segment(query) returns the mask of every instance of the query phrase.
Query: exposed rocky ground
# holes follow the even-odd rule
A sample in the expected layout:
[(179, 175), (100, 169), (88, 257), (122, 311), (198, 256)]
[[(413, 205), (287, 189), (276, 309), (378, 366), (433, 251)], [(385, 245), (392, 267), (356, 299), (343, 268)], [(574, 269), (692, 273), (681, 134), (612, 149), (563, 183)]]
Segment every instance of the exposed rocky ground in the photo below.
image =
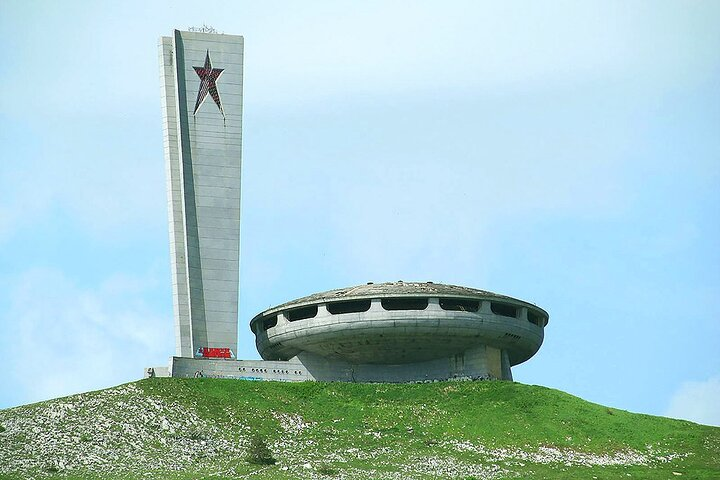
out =
[[(438, 478), (485, 479), (522, 477), (569, 478), (580, 472), (584, 478), (616, 478), (618, 474), (641, 478), (712, 478), (713, 473), (720, 475), (720, 429), (606, 409), (545, 388), (538, 401), (557, 395), (565, 402), (582, 402), (584, 408), (601, 409), (599, 419), (611, 421), (611, 425), (563, 425), (548, 434), (533, 431), (533, 424), (497, 398), (493, 407), (485, 397), (500, 397), (516, 389), (519, 402), (537, 388), (504, 382), (486, 382), (406, 387), (412, 391), (402, 392), (403, 386), (332, 384), (308, 386), (230, 381), (153, 379), (104, 390), (0, 411), (0, 478), (94, 477), (101, 478), (270, 478), (415, 479)], [(277, 461), (275, 465), (254, 465), (246, 460), (252, 435), (262, 435)], [(630, 430), (658, 430), (657, 425), (688, 431), (673, 439), (659, 431), (642, 442)], [(464, 416), (455, 412), (455, 403), (469, 405)], [(472, 422), (496, 422), (484, 428)], [(547, 419), (536, 426), (542, 430)], [(493, 417), (477, 415), (484, 411)]]

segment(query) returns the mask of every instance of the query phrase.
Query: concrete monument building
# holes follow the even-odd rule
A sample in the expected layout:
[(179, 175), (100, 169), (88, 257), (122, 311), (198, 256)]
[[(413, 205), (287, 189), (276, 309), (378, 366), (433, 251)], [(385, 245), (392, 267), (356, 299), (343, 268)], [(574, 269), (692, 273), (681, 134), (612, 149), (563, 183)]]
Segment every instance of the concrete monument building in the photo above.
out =
[(160, 39), (160, 55), (172, 273), (176, 352), (167, 368), (148, 369), (148, 375), (199, 376), (260, 380), (305, 381), (415, 382), (454, 379), (512, 379), (511, 367), (530, 359), (542, 345), (548, 312), (530, 303), (483, 290), (428, 282), (394, 282), (362, 285), (314, 294), (265, 310), (249, 321), (262, 360), (236, 360), (238, 315), (243, 58), (243, 37), (203, 32), (176, 32)]
[(457, 378), (490, 378), (512, 380), (511, 366), (524, 362), (535, 354), (541, 346), (549, 315), (542, 309), (524, 301), (486, 291), (451, 285), (399, 281), (387, 283), (363, 285), (325, 292), (298, 299), (267, 310), (253, 318), (250, 325), (256, 337), (257, 348), (263, 358), (269, 360), (295, 360), (302, 364), (314, 379), (381, 382), (405, 382)]
[(237, 36), (175, 30), (172, 36), (160, 38), (160, 55), (165, 157), (168, 199), (176, 353), (180, 357), (192, 357), (208, 348), (237, 352), (239, 275), (240, 206), (243, 88), (243, 37)]

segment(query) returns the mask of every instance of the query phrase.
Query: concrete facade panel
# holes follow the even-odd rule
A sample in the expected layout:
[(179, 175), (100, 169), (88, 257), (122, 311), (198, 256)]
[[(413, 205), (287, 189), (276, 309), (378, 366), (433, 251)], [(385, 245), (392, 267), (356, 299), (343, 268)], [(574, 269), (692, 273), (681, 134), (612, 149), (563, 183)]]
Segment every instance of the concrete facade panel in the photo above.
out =
[(196, 195), (205, 197), (235, 199), (237, 200), (237, 205), (231, 205), (236, 208), (239, 204), (240, 196), (240, 185), (233, 185), (225, 186), (217, 185), (216, 179), (219, 177), (214, 177), (212, 184), (206, 185), (195, 183), (195, 187)]
[[(230, 261), (235, 262), (238, 256), (238, 250), (216, 249), (205, 248), (203, 251), (203, 260), (211, 259), (216, 260), (226, 260)], [(188, 255), (194, 255), (199, 256), (199, 247), (192, 247), (188, 249)]]
[(230, 179), (234, 182), (240, 178), (240, 166), (226, 166), (216, 167), (212, 166), (196, 165), (193, 169), (198, 178), (204, 178), (211, 179), (214, 177), (225, 177)]
[(199, 207), (209, 207), (223, 209), (230, 209), (239, 208), (240, 199), (239, 196), (227, 198), (223, 197), (203, 195), (196, 195), (196, 205)]

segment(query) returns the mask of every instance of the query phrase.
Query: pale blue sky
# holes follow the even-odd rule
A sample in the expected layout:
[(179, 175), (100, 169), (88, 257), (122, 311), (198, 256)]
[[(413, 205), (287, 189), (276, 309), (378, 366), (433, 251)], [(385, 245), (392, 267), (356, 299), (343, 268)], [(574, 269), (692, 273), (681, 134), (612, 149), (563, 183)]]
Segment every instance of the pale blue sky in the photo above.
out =
[(146, 366), (164, 364), (174, 351), (157, 49), (157, 37), (204, 22), (227, 33), (246, 36), (240, 323), (240, 358), (258, 358), (247, 323), (261, 309), (310, 293), (371, 281), (410, 280), (444, 282), (490, 290), (535, 302), (551, 313), (544, 346), (534, 358), (513, 370), (518, 381), (555, 387), (592, 401), (643, 413), (668, 414), (720, 425), (720, 319), (720, 2), (117, 2), (0, 2), (0, 247), (0, 408), (135, 380)]

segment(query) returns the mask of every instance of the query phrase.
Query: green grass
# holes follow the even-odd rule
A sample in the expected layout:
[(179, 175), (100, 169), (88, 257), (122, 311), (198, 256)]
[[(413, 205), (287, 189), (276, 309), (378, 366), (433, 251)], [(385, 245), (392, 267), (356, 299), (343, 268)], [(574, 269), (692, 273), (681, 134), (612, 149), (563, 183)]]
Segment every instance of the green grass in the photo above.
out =
[[(55, 453), (64, 460), (58, 465), (49, 457), (44, 467), (0, 474), (1, 478), (134, 478), (146, 471), (153, 478), (187, 479), (208, 478), (242, 478), (250, 475), (253, 479), (316, 478), (550, 478), (555, 479), (676, 478), (713, 479), (720, 478), (720, 428), (606, 408), (553, 389), (508, 382), (449, 382), (403, 385), (335, 383), (289, 383), (204, 379), (167, 379), (155, 378), (116, 388), (9, 410), (0, 411), (0, 422), (6, 429), (0, 440), (11, 445), (0, 453), (0, 466), (4, 455), (33, 455), (33, 435), (19, 430), (12, 417), (30, 418), (53, 410), (55, 401), (69, 403), (67, 418), (51, 425), (60, 431), (48, 433), (53, 442), (77, 448), (80, 456), (93, 452), (123, 452), (112, 471), (84, 469), (66, 448)], [(277, 463), (273, 465), (255, 465), (247, 461), (246, 451), (254, 434), (265, 439)], [(123, 433), (123, 410), (139, 404), (146, 405), (128, 420), (136, 433)], [(94, 417), (103, 419), (103, 429), (74, 431)], [(172, 469), (152, 469), (153, 462), (172, 462)], [(170, 451), (177, 442), (187, 449)], [(167, 429), (158, 418), (166, 418)]]

